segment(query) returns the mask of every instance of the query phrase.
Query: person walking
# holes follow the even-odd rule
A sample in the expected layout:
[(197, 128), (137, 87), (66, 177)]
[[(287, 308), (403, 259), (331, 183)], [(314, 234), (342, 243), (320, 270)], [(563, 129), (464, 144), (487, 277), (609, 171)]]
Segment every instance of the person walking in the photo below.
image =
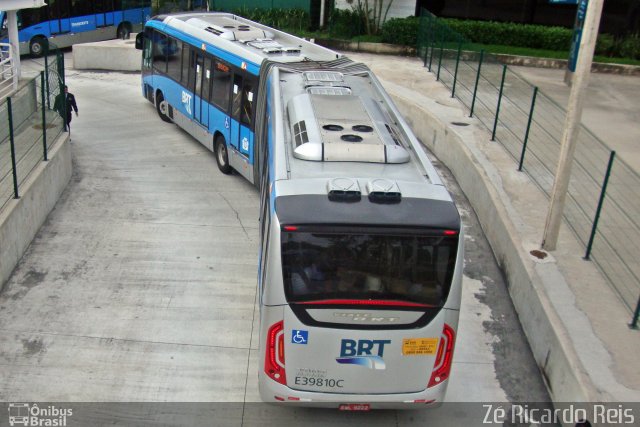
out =
[[(65, 84), (64, 88), (64, 92), (56, 96), (54, 103), (54, 110), (58, 112), (64, 120), (66, 114), (66, 119), (65, 123), (70, 131), (70, 123), (72, 119), (72, 109), (78, 118), (78, 109), (74, 94), (68, 92), (68, 88)], [(65, 98), (66, 100), (66, 104), (64, 104)]]

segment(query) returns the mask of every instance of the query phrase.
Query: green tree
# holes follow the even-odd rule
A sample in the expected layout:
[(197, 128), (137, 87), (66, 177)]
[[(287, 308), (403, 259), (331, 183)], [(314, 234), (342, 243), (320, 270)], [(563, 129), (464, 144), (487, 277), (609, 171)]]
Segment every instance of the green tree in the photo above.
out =
[(347, 0), (347, 3), (351, 5), (352, 9), (364, 17), (365, 27), (366, 34), (371, 35), (378, 34), (387, 17), (390, 8), (394, 1), (395, 0)]

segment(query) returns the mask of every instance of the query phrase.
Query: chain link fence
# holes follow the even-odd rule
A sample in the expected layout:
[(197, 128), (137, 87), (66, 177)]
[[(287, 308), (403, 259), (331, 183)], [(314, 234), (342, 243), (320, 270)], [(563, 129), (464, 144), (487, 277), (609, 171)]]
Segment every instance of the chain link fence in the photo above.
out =
[[(422, 9), (418, 42), (418, 54), (428, 69), (469, 109), (470, 117), (475, 117), (492, 132), (492, 139), (501, 143), (514, 160), (514, 167), (527, 173), (542, 191), (550, 198), (559, 154), (566, 113), (565, 109), (498, 60), (496, 56), (485, 52), (452, 30), (435, 16)], [(585, 258), (594, 261), (629, 310), (636, 309), (632, 325), (637, 325), (640, 289), (640, 261), (636, 254), (640, 252), (640, 176), (623, 160), (615, 157), (615, 153), (584, 126), (580, 126), (564, 214), (566, 222), (585, 247)]]
[(64, 111), (54, 111), (57, 97), (63, 97), (64, 77), (64, 56), (53, 44), (49, 43), (49, 51), (45, 58), (45, 69), (37, 76), (25, 81), (21, 81), (17, 91), (0, 101), (0, 162), (0, 211), (13, 198), (20, 198), (20, 187), (40, 162), (48, 160), (48, 152), (59, 135), (67, 129), (62, 118), (65, 114), (66, 103), (60, 98), (57, 104)]

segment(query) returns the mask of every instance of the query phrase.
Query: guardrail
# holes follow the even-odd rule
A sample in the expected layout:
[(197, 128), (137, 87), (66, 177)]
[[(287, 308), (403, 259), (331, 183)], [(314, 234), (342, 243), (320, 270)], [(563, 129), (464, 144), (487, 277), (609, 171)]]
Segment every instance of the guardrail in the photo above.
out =
[[(491, 140), (501, 143), (517, 164), (517, 169), (528, 174), (536, 185), (549, 197), (552, 189), (566, 113), (563, 108), (515, 72), (499, 62), (495, 55), (488, 54), (455, 32), (423, 8), (421, 18), (417, 51), (424, 64), (470, 111), (470, 117), (475, 117), (491, 131)], [(616, 159), (615, 153), (585, 127), (581, 126), (579, 132), (564, 215), (567, 224), (585, 246), (585, 260), (593, 261), (630, 311), (635, 311), (630, 327), (636, 328), (640, 311), (640, 259), (637, 255), (640, 251), (640, 177), (623, 159)]]
[[(54, 62), (46, 57), (44, 70), (36, 77), (21, 83), (19, 89), (0, 101), (0, 211), (13, 198), (20, 198), (20, 187), (40, 161), (48, 161), (48, 151), (55, 140), (65, 129), (63, 118), (65, 111), (54, 111), (56, 97), (61, 97), (60, 101), (64, 100), (64, 57), (54, 46)], [(66, 102), (58, 102), (63, 110), (66, 106)]]

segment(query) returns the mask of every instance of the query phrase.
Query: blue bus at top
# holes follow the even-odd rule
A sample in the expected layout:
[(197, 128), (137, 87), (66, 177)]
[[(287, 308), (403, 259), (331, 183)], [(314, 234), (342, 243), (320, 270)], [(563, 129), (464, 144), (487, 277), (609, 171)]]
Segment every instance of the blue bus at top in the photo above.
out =
[[(60, 48), (67, 47), (77, 43), (93, 42), (116, 38), (125, 38), (132, 32), (137, 32), (141, 30), (145, 22), (151, 16), (151, 0), (45, 0), (46, 5), (40, 8), (20, 9), (17, 14), (18, 20), (20, 54), (30, 54), (35, 57), (42, 56), (46, 51), (50, 41)], [(0, 10), (0, 42), (8, 43), (7, 13)]]
[(336, 59), (339, 55), (325, 48), (285, 33), (230, 14), (218, 13), (183, 13), (185, 14), (158, 15), (147, 22), (143, 33), (138, 35), (136, 47), (143, 50), (142, 61), (142, 77), (143, 95), (154, 104), (161, 119), (179, 125), (214, 153), (220, 170), (225, 174), (235, 170), (254, 184), (258, 182), (254, 159), (254, 130), (256, 97), (258, 93), (259, 70), (262, 63), (269, 60), (284, 63), (295, 63), (307, 61), (328, 61)]

